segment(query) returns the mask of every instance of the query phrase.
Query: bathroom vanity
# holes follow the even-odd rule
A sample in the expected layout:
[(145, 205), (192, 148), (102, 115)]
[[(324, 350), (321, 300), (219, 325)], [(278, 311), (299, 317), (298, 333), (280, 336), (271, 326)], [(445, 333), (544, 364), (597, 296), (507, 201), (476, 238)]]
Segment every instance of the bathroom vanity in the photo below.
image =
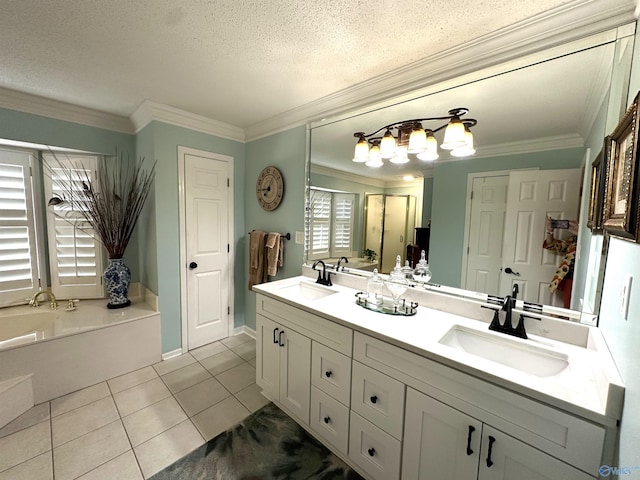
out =
[(356, 304), (355, 294), (360, 290), (343, 285), (348, 275), (337, 274), (331, 287), (316, 284), (313, 278), (301, 276), (256, 286), (257, 382), (265, 395), (340, 457), (367, 478), (378, 480), (436, 478), (456, 480), (519, 479), (579, 480), (597, 478), (599, 467), (612, 461), (625, 390), (599, 329), (546, 318), (535, 327), (546, 336), (531, 335), (525, 340), (490, 331), (484, 315), (460, 315), (461, 308), (473, 312), (481, 310), (476, 301), (457, 306), (457, 314), (429, 307), (433, 293), (411, 292), (412, 298), (420, 303), (414, 316), (393, 316), (370, 311)]

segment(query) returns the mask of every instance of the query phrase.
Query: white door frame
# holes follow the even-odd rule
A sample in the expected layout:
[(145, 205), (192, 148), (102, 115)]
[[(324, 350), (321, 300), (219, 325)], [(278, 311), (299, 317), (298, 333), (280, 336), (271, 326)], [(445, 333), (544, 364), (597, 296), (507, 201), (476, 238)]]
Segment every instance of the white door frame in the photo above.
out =
[(230, 314), (228, 315), (229, 329), (230, 334), (234, 329), (234, 276), (235, 250), (234, 241), (235, 237), (234, 228), (234, 195), (233, 188), (234, 158), (230, 156), (182, 146), (178, 146), (178, 173), (179, 227), (179, 251), (180, 273), (180, 309), (181, 321), (182, 353), (186, 353), (188, 349), (188, 328), (186, 268), (187, 263), (186, 240), (185, 164), (185, 155), (190, 154), (209, 158), (229, 163), (229, 182), (228, 193), (229, 197), (228, 208), (229, 277), (228, 281)]

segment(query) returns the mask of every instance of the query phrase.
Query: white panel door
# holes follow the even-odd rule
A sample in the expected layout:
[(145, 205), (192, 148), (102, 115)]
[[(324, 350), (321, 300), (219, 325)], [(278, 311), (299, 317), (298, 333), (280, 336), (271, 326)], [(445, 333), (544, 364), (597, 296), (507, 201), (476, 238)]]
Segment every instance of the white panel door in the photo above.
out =
[[(504, 230), (502, 269), (498, 295), (509, 295), (515, 282), (519, 285), (519, 298), (527, 301), (562, 306), (562, 298), (549, 293), (548, 286), (562, 257), (542, 248), (545, 234), (545, 219), (547, 215), (555, 219), (577, 219), (579, 200), (579, 188), (581, 180), (579, 168), (565, 170), (550, 170), (514, 172), (510, 174)], [(507, 268), (511, 269), (514, 273), (507, 273)]]
[(228, 224), (229, 194), (228, 189), (229, 167), (228, 162), (190, 153), (184, 153), (186, 253), (187, 307), (188, 325), (187, 332), (189, 350), (194, 348), (227, 337), (229, 333), (228, 319), (229, 297), (229, 229)]
[(280, 403), (305, 424), (309, 424), (310, 403), (311, 365), (311, 340), (304, 336), (290, 329), (286, 329), (278, 333), (280, 356)]
[(504, 221), (507, 191), (509, 180), (509, 175), (473, 178), (472, 192), (466, 275), (466, 282), (463, 288), (474, 291), (497, 294), (499, 290)]
[(406, 413), (402, 467), (402, 480), (413, 480), (444, 479), (451, 480), (469, 480), (476, 479), (483, 423), (428, 396), (409, 388), (407, 394)]

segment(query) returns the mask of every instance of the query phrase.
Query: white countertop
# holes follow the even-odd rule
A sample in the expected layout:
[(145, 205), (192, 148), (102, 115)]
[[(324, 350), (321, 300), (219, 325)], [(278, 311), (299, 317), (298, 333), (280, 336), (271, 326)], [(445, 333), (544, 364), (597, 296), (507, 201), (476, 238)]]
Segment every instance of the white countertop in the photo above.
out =
[[(529, 339), (525, 340), (490, 331), (486, 322), (431, 308), (425, 303), (421, 303), (414, 316), (388, 315), (368, 310), (356, 303), (355, 295), (359, 290), (340, 285), (326, 286), (337, 293), (315, 299), (306, 298), (296, 288), (287, 288), (302, 282), (314, 283), (314, 279), (300, 276), (254, 286), (256, 292), (284, 302), (340, 324), (390, 343), (432, 360), (576, 415), (607, 425), (612, 425), (621, 418), (624, 392), (624, 387), (611, 356), (598, 328), (576, 325), (571, 328), (588, 329), (585, 345), (576, 345), (549, 338), (529, 334)], [(509, 341), (519, 343), (523, 346), (533, 345), (566, 355), (569, 365), (557, 375), (546, 377), (541, 377), (438, 343), (455, 324), (501, 338), (507, 337)], [(514, 326), (518, 317), (514, 314)]]

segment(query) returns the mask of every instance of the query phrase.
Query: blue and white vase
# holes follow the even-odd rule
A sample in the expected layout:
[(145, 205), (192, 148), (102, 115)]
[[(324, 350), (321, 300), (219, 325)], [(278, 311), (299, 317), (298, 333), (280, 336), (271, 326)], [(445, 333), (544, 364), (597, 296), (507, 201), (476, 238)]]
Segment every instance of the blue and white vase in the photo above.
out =
[(128, 297), (128, 291), (131, 279), (130, 269), (125, 265), (122, 258), (109, 259), (109, 264), (105, 270), (104, 275), (106, 288), (109, 295), (110, 301), (106, 306), (110, 309), (115, 309), (129, 306), (132, 303)]

